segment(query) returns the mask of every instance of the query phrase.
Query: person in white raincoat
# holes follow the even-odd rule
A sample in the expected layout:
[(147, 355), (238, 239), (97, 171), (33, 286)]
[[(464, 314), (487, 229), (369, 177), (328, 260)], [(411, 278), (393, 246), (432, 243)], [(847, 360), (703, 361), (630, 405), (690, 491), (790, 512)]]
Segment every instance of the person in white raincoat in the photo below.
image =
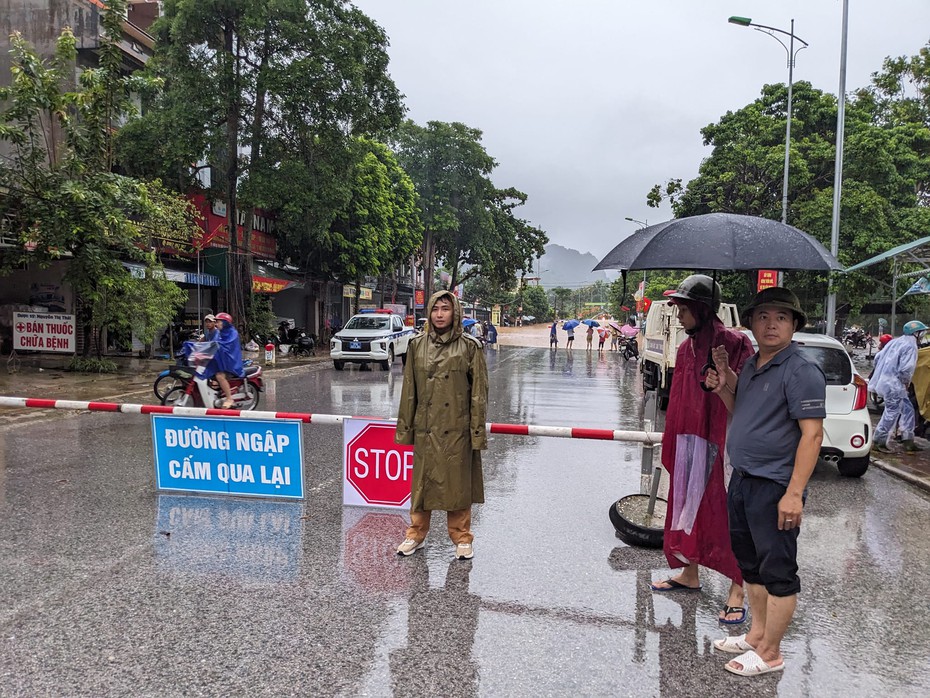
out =
[(918, 352), (918, 340), (928, 328), (924, 323), (914, 320), (905, 324), (903, 330), (904, 334), (888, 343), (877, 355), (870, 387), (872, 391), (884, 399), (884, 411), (875, 431), (873, 439), (873, 450), (887, 453), (892, 451), (888, 443), (889, 438), (897, 422), (902, 435), (903, 449), (908, 452), (922, 450), (914, 444), (915, 412), (908, 395), (908, 387), (912, 379), (917, 362)]

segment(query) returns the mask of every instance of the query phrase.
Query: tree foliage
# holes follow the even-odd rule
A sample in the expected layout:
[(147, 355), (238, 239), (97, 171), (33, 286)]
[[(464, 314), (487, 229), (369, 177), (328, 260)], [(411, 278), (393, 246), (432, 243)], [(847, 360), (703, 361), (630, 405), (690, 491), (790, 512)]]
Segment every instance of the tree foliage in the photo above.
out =
[[(926, 50), (921, 60), (886, 60), (886, 72), (875, 76), (872, 88), (858, 91), (847, 102), (839, 260), (848, 267), (899, 244), (923, 236), (930, 227), (930, 214), (924, 194), (930, 174), (930, 130), (919, 97), (902, 97), (902, 84), (926, 63)], [(766, 85), (760, 98), (701, 130), (705, 145), (713, 147), (712, 155), (702, 163), (697, 177), (684, 185), (677, 179), (654, 187), (646, 199), (651, 206), (668, 197), (677, 217), (722, 211), (780, 219), (787, 98), (786, 85)], [(788, 222), (813, 235), (830, 249), (837, 109), (836, 98), (799, 81), (794, 88), (788, 196)], [(860, 307), (875, 291), (875, 283), (864, 283), (862, 275), (836, 275), (837, 293), (852, 308)], [(814, 311), (826, 295), (826, 278), (810, 273), (791, 273), (790, 284)], [(738, 302), (746, 302), (754, 289), (755, 279), (743, 274), (721, 276), (724, 292)], [(918, 93), (926, 104), (926, 82), (918, 84)], [(869, 272), (883, 274), (886, 270), (878, 268)]]
[[(196, 232), (195, 210), (185, 201), (166, 191), (158, 182), (141, 181), (111, 172), (114, 162), (113, 134), (115, 125), (132, 111), (131, 94), (142, 86), (140, 80), (121, 74), (120, 27), (123, 2), (112, 2), (103, 16), (104, 35), (99, 51), (99, 67), (81, 71), (77, 89), (68, 89), (74, 76), (76, 53), (75, 37), (66, 29), (57, 40), (55, 56), (46, 63), (18, 33), (12, 36), (12, 79), (10, 87), (0, 89), (0, 102), (6, 106), (0, 116), (0, 138), (9, 144), (9, 156), (0, 161), (0, 212), (24, 247), (4, 252), (3, 270), (25, 263), (45, 266), (61, 258), (70, 258), (64, 278), (76, 293), (80, 325), (92, 340), (104, 326), (115, 332), (133, 330), (144, 338), (169, 321), (183, 301), (184, 293), (174, 284), (167, 281), (154, 251), (153, 240), (168, 234), (174, 240), (190, 239)], [(134, 261), (147, 268), (146, 278), (135, 278), (121, 261)], [(87, 341), (86, 351), (102, 349)]]
[[(312, 265), (324, 257), (311, 255), (330, 234), (334, 237), (362, 209), (350, 210), (366, 185), (354, 177), (368, 177), (358, 156), (358, 137), (389, 130), (397, 126), (403, 113), (399, 92), (387, 73), (387, 39), (382, 29), (347, 0), (166, 0), (161, 18), (156, 24), (157, 52), (149, 70), (164, 81), (165, 88), (153, 97), (144, 117), (128, 125), (121, 134), (124, 160), (141, 174), (169, 176), (181, 192), (195, 184), (191, 162), (209, 162), (214, 175), (212, 195), (225, 199), (232, 246), (236, 258), (249, 258), (252, 207), (268, 209), (280, 216), (285, 251)], [(232, 301), (250, 309), (248, 270), (233, 274)], [(334, 251), (351, 273), (375, 273), (377, 269), (366, 265), (372, 257)], [(236, 240), (237, 208), (245, 210), (244, 239)], [(309, 266), (308, 273), (329, 278), (334, 272), (324, 267)], [(378, 166), (369, 160), (369, 170)]]
[(499, 189), (489, 179), (496, 163), (481, 144), (481, 131), (458, 122), (450, 123), (431, 121), (424, 128), (408, 120), (399, 131), (396, 146), (398, 160), (414, 182), (419, 196), (424, 233), (423, 255), (428, 279), (432, 276), (431, 271), (439, 261), (451, 272), (450, 287), (479, 276), (508, 288), (521, 273), (531, 271), (534, 260), (544, 254), (544, 246), (548, 239), (544, 233), (516, 215), (515, 210), (526, 202), (526, 194), (513, 188)]

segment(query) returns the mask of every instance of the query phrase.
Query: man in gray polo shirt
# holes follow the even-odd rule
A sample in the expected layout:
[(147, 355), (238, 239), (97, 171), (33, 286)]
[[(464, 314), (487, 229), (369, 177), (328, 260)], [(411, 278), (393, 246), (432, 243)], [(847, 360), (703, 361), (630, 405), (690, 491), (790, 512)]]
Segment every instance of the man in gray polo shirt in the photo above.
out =
[(752, 618), (751, 628), (746, 635), (728, 637), (713, 643), (718, 650), (741, 655), (726, 664), (727, 671), (748, 677), (783, 670), (784, 662), (779, 646), (794, 614), (800, 585), (797, 573), (797, 539), (803, 514), (805, 488), (819, 457), (825, 413), (825, 377), (819, 367), (805, 359), (791, 337), (806, 324), (806, 317), (796, 296), (788, 289), (776, 287), (759, 292), (740, 318), (753, 332), (759, 351), (747, 360), (738, 376), (730, 369), (724, 348), (714, 349), (715, 370), (708, 371), (706, 384), (717, 392), (733, 416), (726, 446), (734, 470), (727, 494), (731, 544), (747, 586)]

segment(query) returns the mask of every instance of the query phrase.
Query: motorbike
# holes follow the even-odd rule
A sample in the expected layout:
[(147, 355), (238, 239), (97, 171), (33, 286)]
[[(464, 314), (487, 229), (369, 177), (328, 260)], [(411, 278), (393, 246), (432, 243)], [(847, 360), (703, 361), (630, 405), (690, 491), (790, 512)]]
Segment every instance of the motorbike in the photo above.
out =
[[(193, 374), (193, 369), (187, 365), (183, 352), (177, 352), (177, 358), (178, 362), (173, 366), (160, 372), (154, 381), (153, 390), (159, 401), (163, 401), (166, 395), (174, 388), (183, 386), (186, 380), (190, 379)], [(250, 367), (253, 363), (253, 359), (246, 359), (242, 362), (244, 367)]]
[(854, 349), (863, 349), (874, 346), (874, 341), (871, 334), (860, 328), (844, 329), (843, 338), (843, 343)]
[[(215, 377), (205, 378), (204, 374), (217, 349), (216, 344), (212, 343), (188, 343), (187, 371), (178, 371), (178, 378), (182, 383), (171, 388), (161, 400), (163, 405), (182, 407), (222, 407), (224, 395)], [(244, 368), (244, 377), (229, 379), (234, 404), (231, 409), (242, 410), (255, 410), (258, 406), (260, 393), (263, 389), (262, 366), (252, 364)]]
[(621, 355), (627, 360), (639, 357), (638, 344), (635, 337), (630, 337), (622, 340)]
[(182, 346), (185, 341), (197, 341), (202, 335), (202, 331), (198, 328), (190, 328), (179, 322), (175, 322), (168, 326), (161, 337), (159, 345), (162, 351), (167, 351), (173, 346), (176, 350)]
[(276, 346), (286, 345), (290, 346), (287, 352), (301, 356), (310, 356), (315, 355), (316, 340), (314, 336), (306, 333), (303, 328), (291, 327), (289, 321), (282, 321), (278, 327), (277, 339)]

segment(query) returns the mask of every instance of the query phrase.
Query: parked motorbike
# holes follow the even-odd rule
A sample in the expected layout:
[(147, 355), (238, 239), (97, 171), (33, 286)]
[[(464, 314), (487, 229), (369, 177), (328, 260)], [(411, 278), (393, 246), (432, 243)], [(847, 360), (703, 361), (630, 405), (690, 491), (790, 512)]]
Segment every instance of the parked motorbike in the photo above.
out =
[(176, 350), (182, 346), (185, 341), (197, 341), (202, 335), (202, 331), (198, 328), (190, 328), (179, 322), (175, 322), (168, 326), (160, 339), (160, 347), (162, 351), (167, 351), (173, 346)]
[(627, 360), (634, 358), (638, 359), (639, 355), (638, 344), (635, 337), (624, 338), (621, 350), (622, 357)]
[(290, 346), (289, 352), (300, 356), (311, 356), (315, 355), (316, 340), (313, 335), (308, 335), (301, 329), (295, 340)]
[[(215, 343), (191, 343), (187, 361), (189, 376), (178, 376), (182, 382), (169, 390), (162, 400), (163, 405), (182, 407), (221, 407), (225, 397), (215, 377), (207, 379), (202, 376), (217, 350)], [(244, 410), (254, 410), (258, 406), (260, 393), (263, 389), (262, 368), (258, 365), (251, 365), (244, 368), (245, 377), (229, 379), (234, 405), (231, 409)]]
[(316, 338), (312, 335), (308, 335), (303, 328), (291, 327), (289, 322), (285, 320), (279, 324), (278, 329), (276, 346), (287, 345), (289, 353), (301, 356), (310, 356), (315, 355)]
[(854, 349), (863, 349), (874, 346), (874, 341), (871, 335), (861, 328), (847, 328), (843, 334), (843, 343)]

